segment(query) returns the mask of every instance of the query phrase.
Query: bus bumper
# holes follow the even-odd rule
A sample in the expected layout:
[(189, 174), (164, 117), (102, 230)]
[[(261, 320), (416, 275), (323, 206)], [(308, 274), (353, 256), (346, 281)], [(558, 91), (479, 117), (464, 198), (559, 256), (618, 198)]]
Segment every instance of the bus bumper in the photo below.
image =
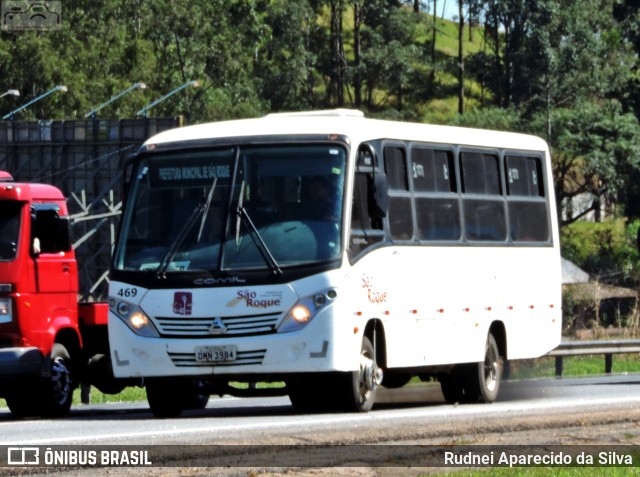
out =
[[(337, 346), (329, 340), (328, 320), (315, 320), (304, 328), (294, 332), (250, 337), (203, 339), (144, 338), (136, 335), (124, 324), (117, 317), (109, 322), (109, 341), (111, 346), (112, 364), (115, 377), (197, 376), (254, 374), (273, 375), (303, 372), (344, 371), (357, 368), (357, 353), (354, 357), (353, 363), (347, 363), (343, 356), (341, 362), (337, 362), (334, 350)], [(212, 363), (201, 361), (204, 352), (212, 353), (234, 349), (234, 359)]]

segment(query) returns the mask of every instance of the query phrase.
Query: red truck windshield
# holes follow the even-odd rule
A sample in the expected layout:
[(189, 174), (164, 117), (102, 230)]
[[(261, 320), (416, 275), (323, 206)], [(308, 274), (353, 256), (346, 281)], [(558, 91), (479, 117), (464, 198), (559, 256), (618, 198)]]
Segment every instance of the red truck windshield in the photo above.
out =
[(21, 211), (24, 203), (11, 201), (3, 201), (0, 206), (0, 261), (9, 261), (15, 259), (17, 253), (19, 233), (21, 220)]

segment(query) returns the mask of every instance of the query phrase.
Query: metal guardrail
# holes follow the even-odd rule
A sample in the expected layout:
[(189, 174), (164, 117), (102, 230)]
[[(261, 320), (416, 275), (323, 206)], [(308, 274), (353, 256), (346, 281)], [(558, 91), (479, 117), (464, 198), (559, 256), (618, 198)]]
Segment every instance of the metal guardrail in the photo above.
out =
[(563, 358), (567, 356), (574, 356), (604, 354), (605, 358), (605, 373), (611, 374), (614, 354), (633, 353), (640, 353), (640, 340), (591, 340), (589, 341), (566, 341), (561, 343), (558, 347), (547, 354), (547, 356), (555, 357), (555, 366), (556, 376), (562, 376), (563, 368)]

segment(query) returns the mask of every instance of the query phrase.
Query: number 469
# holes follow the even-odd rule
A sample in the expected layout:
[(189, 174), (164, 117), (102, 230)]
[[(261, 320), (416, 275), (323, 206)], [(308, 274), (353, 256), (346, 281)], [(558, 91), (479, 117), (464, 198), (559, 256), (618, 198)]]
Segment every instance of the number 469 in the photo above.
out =
[(118, 296), (123, 297), (135, 297), (137, 294), (137, 288), (123, 288), (118, 291)]

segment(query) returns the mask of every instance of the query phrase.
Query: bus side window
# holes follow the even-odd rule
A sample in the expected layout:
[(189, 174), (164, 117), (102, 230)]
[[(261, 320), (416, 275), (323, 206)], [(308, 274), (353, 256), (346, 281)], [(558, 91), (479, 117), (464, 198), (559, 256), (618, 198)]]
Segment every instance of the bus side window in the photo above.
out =
[(413, 239), (413, 224), (412, 201), (409, 188), (406, 159), (406, 153), (404, 148), (395, 146), (389, 146), (384, 148), (384, 156), (385, 172), (387, 176), (389, 188), (389, 211), (388, 215), (390, 236), (393, 240), (404, 241)]
[(463, 192), (468, 193), (488, 195), (501, 195), (499, 167), (498, 157), (493, 154), (474, 152), (462, 152), (460, 155), (462, 172)]
[(505, 159), (505, 181), (507, 185), (509, 218), (511, 239), (515, 242), (530, 242), (547, 243), (550, 238), (549, 219), (544, 190), (542, 162), (540, 157), (534, 157), (507, 155)]
[(453, 153), (449, 150), (440, 150), (422, 147), (412, 147), (411, 152), (411, 173), (415, 198), (417, 229), (418, 239), (424, 241), (459, 241), (462, 233), (460, 212)]
[(505, 160), (506, 182), (509, 196), (544, 197), (544, 191), (542, 179), (542, 167), (540, 159), (535, 157), (511, 156), (506, 156)]
[(497, 155), (492, 153), (463, 151), (460, 155), (460, 163), (462, 174), (463, 206), (464, 210), (463, 214), (467, 239), (471, 241), (479, 241), (502, 242), (507, 240), (507, 232), (505, 202), (502, 193), (499, 159)]

